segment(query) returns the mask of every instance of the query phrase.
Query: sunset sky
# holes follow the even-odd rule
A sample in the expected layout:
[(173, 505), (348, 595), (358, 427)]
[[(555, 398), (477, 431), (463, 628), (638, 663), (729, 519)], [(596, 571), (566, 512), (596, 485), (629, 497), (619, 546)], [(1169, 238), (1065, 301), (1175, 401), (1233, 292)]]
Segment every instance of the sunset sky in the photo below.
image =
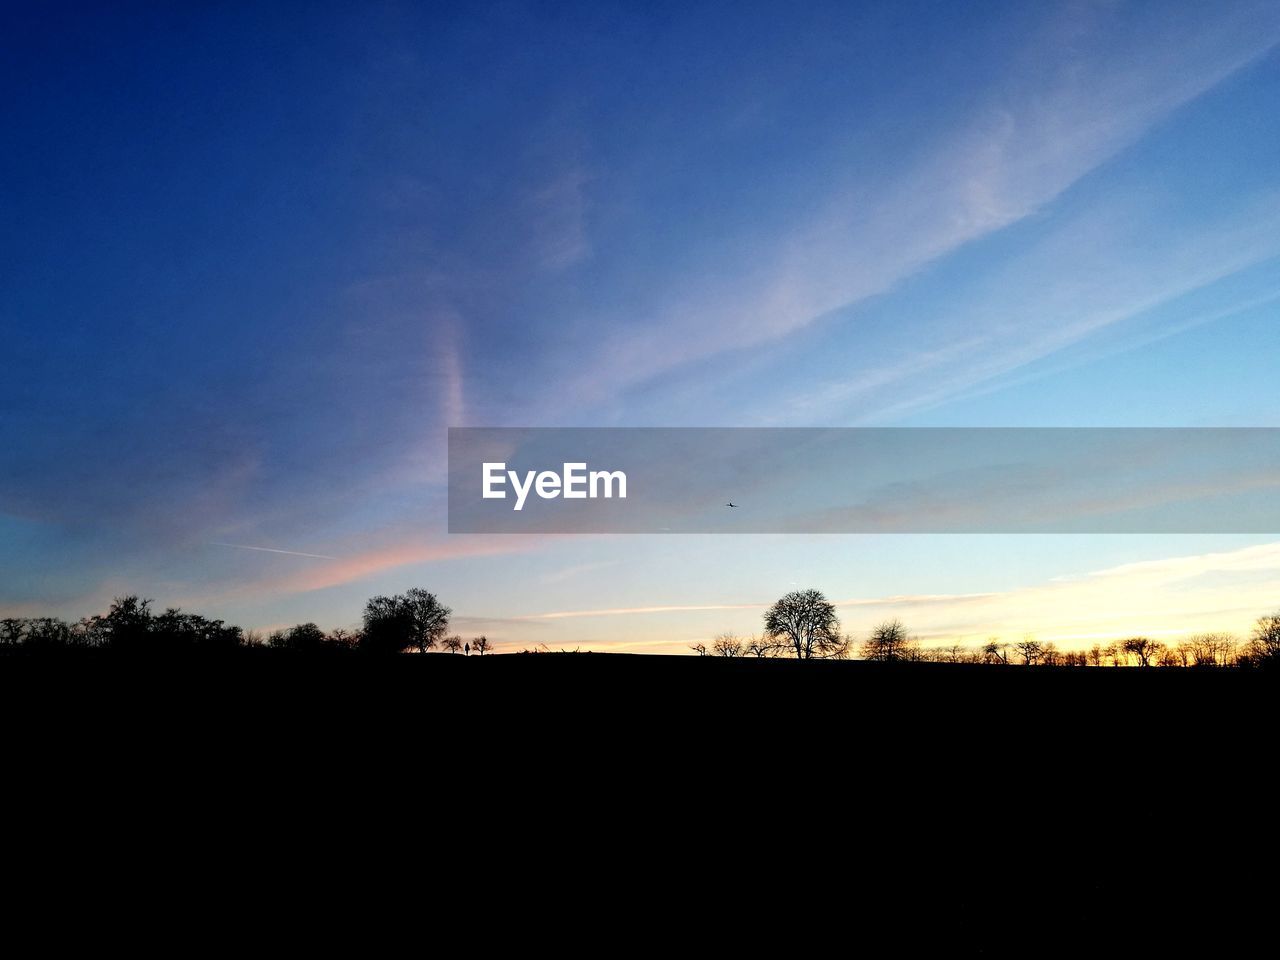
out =
[(666, 3), (7, 5), (0, 15), (0, 212), (0, 615), (86, 616), (126, 592), (259, 629), (313, 620), (327, 628), (357, 624), (366, 597), (423, 585), (453, 608), (456, 629), (520, 647), (683, 652), (720, 632), (757, 633), (764, 605), (793, 588), (822, 589), (856, 638), (881, 619), (898, 616), (929, 645), (1034, 635), (1070, 649), (1139, 632), (1165, 639), (1207, 629), (1239, 631), (1280, 605), (1280, 529), (1249, 535), (448, 535), (445, 447), (448, 426), (1280, 426), (1280, 1), (1253, 3)]

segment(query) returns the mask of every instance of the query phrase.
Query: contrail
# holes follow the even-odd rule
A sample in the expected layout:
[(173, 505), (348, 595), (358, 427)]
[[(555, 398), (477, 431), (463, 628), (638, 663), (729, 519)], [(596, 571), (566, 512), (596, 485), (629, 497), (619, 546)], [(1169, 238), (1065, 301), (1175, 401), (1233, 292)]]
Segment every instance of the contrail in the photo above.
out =
[(256, 551), (318, 559), (337, 560), (337, 557), (307, 553), (295, 551), (237, 544), (217, 542), (211, 542), (211, 545)]

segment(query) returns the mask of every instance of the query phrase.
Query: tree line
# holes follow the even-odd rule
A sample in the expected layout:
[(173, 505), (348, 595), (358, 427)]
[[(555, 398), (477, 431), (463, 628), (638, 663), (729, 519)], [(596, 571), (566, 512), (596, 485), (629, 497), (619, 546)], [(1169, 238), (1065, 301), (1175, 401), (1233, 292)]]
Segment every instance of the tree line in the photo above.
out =
[(701, 641), (690, 646), (699, 656), (818, 659), (847, 659), (857, 653), (862, 659), (883, 662), (930, 662), (1049, 667), (1077, 667), (1246, 668), (1280, 664), (1280, 612), (1260, 617), (1249, 640), (1242, 642), (1230, 633), (1200, 633), (1173, 644), (1138, 635), (1104, 645), (1096, 643), (1086, 650), (1060, 651), (1052, 641), (1042, 642), (1029, 635), (1013, 643), (994, 638), (977, 647), (960, 644), (926, 647), (897, 618), (876, 625), (860, 643), (842, 630), (834, 605), (816, 589), (788, 593), (765, 612), (762, 634), (745, 637), (723, 632), (708, 645)]
[(0, 648), (21, 648), (29, 650), (99, 649), (127, 653), (158, 653), (184, 651), (226, 651), (247, 648), (263, 648), (299, 652), (359, 651), (392, 654), (412, 650), (485, 655), (493, 650), (492, 642), (484, 635), (466, 638), (447, 632), (452, 611), (428, 591), (416, 587), (400, 595), (372, 597), (366, 604), (360, 629), (336, 629), (327, 632), (311, 621), (263, 634), (171, 607), (156, 614), (151, 600), (132, 595), (114, 599), (107, 612), (71, 623), (50, 617), (0, 619)]
[[(701, 656), (812, 659), (861, 659), (884, 662), (932, 662), (1049, 667), (1245, 668), (1280, 665), (1280, 612), (1261, 617), (1247, 641), (1226, 633), (1200, 633), (1172, 645), (1140, 635), (1084, 650), (1067, 651), (1029, 636), (1012, 643), (993, 638), (981, 645), (925, 646), (896, 618), (875, 626), (860, 643), (843, 631), (834, 606), (819, 590), (790, 592), (765, 610), (761, 634), (743, 638), (727, 632), (707, 643), (694, 643), (691, 648)], [(151, 600), (132, 595), (114, 599), (107, 612), (71, 623), (50, 617), (0, 619), (0, 648), (33, 650), (99, 649), (130, 653), (153, 653), (261, 648), (299, 652), (357, 651), (392, 655), (408, 651), (484, 655), (493, 651), (493, 644), (484, 634), (466, 639), (448, 630), (452, 611), (427, 589), (415, 588), (398, 595), (373, 597), (366, 603), (360, 628), (325, 631), (311, 621), (263, 634), (173, 608), (154, 613)]]

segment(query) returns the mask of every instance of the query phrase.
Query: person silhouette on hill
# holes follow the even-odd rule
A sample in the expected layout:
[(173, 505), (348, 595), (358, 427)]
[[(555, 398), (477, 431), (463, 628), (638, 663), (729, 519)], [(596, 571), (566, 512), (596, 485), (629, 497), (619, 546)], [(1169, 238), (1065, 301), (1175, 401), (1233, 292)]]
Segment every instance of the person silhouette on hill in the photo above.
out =
[(465, 655), (469, 656), (470, 645), (468, 641), (464, 646)]

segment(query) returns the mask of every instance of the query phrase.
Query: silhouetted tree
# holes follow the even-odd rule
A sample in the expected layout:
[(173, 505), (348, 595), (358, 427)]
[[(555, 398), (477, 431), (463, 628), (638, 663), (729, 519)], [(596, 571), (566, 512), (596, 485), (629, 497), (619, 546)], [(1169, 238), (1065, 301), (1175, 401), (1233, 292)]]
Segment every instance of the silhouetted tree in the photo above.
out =
[(152, 645), (156, 648), (173, 650), (191, 648), (207, 651), (234, 650), (243, 644), (243, 634), (239, 627), (226, 625), (220, 620), (212, 620), (196, 614), (184, 614), (177, 608), (167, 608), (164, 613), (150, 619), (149, 627)]
[(1280, 663), (1280, 611), (1263, 617), (1258, 620), (1249, 645), (1249, 657), (1253, 665), (1273, 667)]
[(1043, 655), (1044, 649), (1042, 644), (1033, 638), (1028, 636), (1013, 646), (1022, 659), (1023, 665), (1036, 665), (1040, 663)]
[(766, 636), (782, 644), (799, 659), (826, 658), (844, 655), (847, 651), (848, 641), (840, 635), (840, 624), (833, 605), (817, 590), (810, 589), (789, 593), (776, 602), (764, 615), (764, 625)]
[(1228, 633), (1203, 633), (1190, 636), (1179, 645), (1179, 650), (1189, 662), (1189, 666), (1202, 668), (1224, 666), (1231, 666), (1235, 663), (1238, 643), (1235, 637)]
[(1158, 656), (1162, 645), (1149, 638), (1139, 636), (1129, 638), (1123, 641), (1121, 645), (1123, 650), (1137, 659), (1139, 666), (1148, 668)]
[(909, 659), (911, 649), (914, 645), (906, 629), (900, 620), (895, 619), (882, 623), (874, 628), (862, 646), (862, 655), (864, 659), (876, 661), (891, 662)]
[(343, 628), (335, 628), (330, 634), (328, 640), (329, 644), (338, 649), (348, 650), (356, 648), (359, 642), (359, 634)]
[(461, 652), (463, 645), (463, 641), (460, 635), (451, 635), (446, 637), (441, 641), (441, 645), (444, 650), (450, 653), (456, 654)]
[(739, 638), (729, 633), (725, 633), (716, 637), (711, 648), (714, 655), (722, 657), (741, 657), (744, 652), (743, 643)]
[(982, 648), (982, 661), (989, 664), (1008, 664), (1008, 644), (1000, 642), (998, 638), (992, 636)]
[(690, 645), (690, 649), (696, 652), (700, 656), (707, 656), (708, 650), (705, 643), (699, 642)]
[(447, 630), (451, 610), (440, 603), (434, 595), (420, 588), (414, 588), (401, 595), (386, 597), (380, 596), (369, 599), (365, 609), (362, 648), (377, 652), (398, 653), (415, 646), (422, 653), (436, 646)]
[(5, 618), (0, 620), (0, 647), (15, 647), (22, 644), (24, 636), (24, 620), (17, 618)]
[(471, 643), (473, 649), (477, 651), (481, 657), (492, 649), (492, 645), (485, 634), (474, 638)]
[(269, 647), (297, 652), (317, 652), (329, 648), (329, 642), (324, 632), (314, 623), (297, 624), (288, 631), (274, 631), (267, 640)]
[(0, 628), (0, 635), (4, 637), (0, 644), (6, 646), (20, 646), (27, 650), (40, 651), (51, 651), (86, 645), (83, 634), (64, 621), (50, 617), (37, 618), (8, 618)]
[(140, 652), (149, 649), (151, 618), (150, 605), (152, 600), (130, 595), (114, 599), (106, 615), (99, 620), (105, 644), (115, 650), (127, 652)]
[(776, 641), (764, 635), (760, 637), (753, 636), (746, 642), (744, 650), (745, 654), (759, 658), (767, 658), (776, 656), (780, 651), (780, 644)]

